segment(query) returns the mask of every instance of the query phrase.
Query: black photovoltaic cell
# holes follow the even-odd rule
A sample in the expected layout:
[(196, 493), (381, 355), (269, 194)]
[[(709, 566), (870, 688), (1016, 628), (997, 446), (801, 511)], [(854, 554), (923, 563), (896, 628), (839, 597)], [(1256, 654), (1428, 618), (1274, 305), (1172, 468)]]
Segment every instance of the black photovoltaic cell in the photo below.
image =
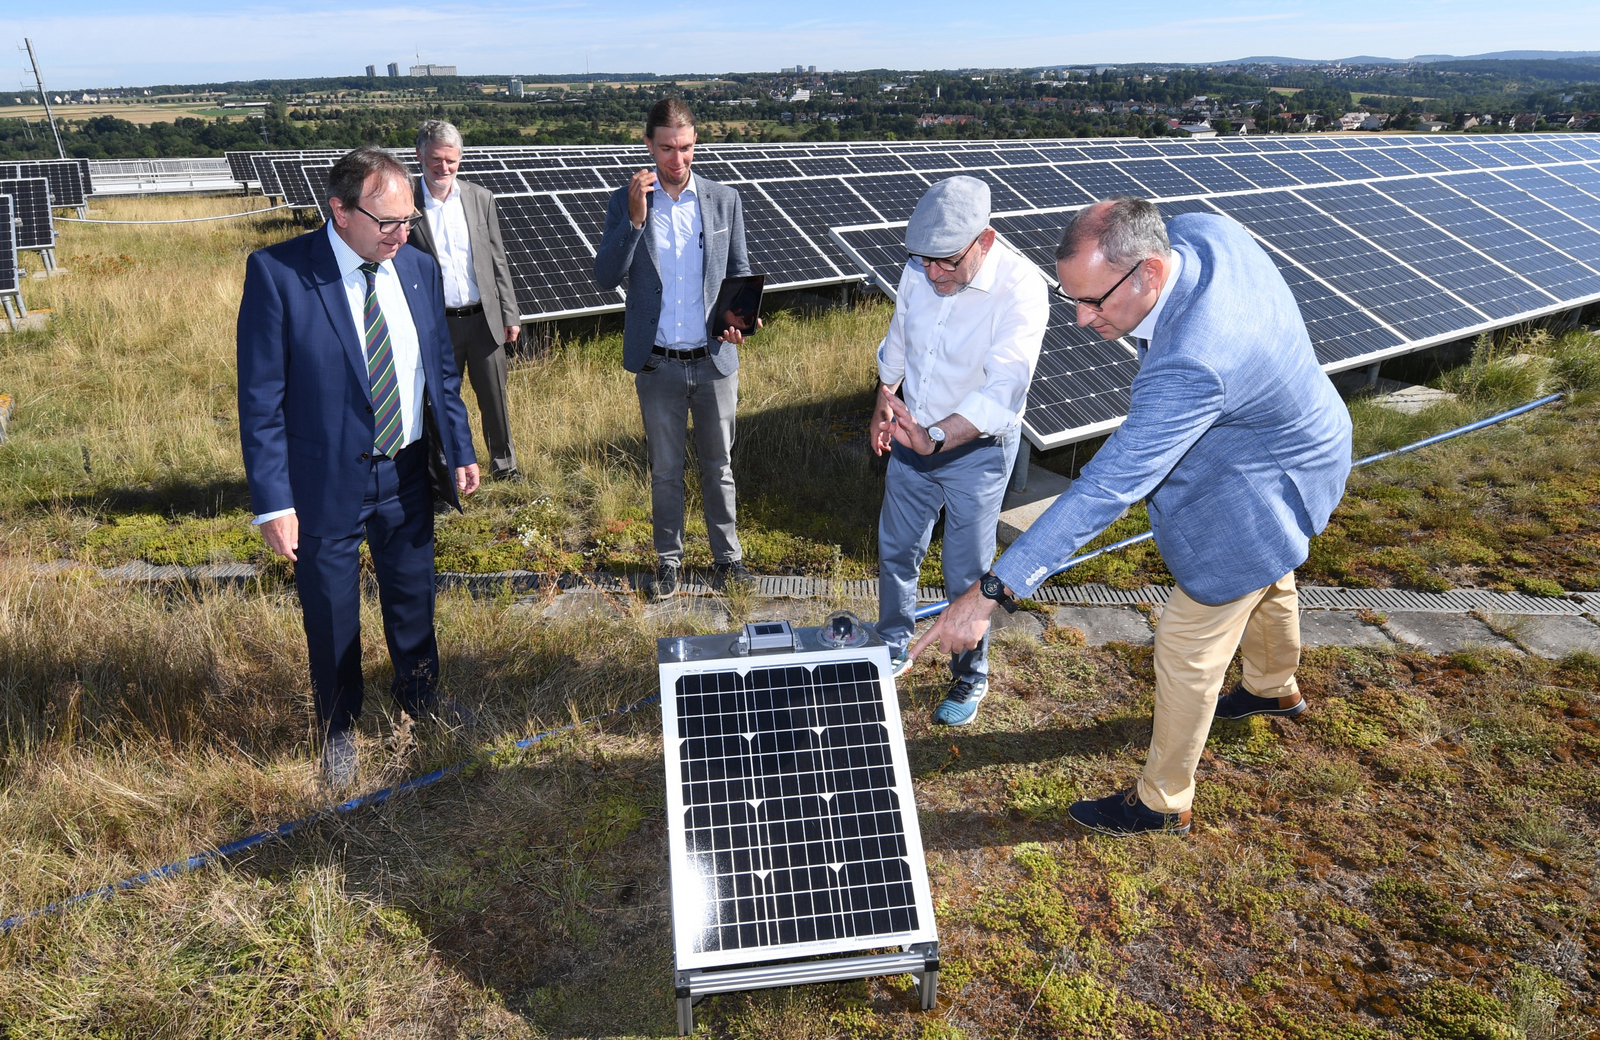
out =
[(1188, 177), (1172, 165), (1161, 159), (1119, 161), (1113, 165), (1154, 191), (1157, 197), (1172, 197), (1204, 194), (1205, 190), (1199, 183)]
[(983, 150), (969, 150), (965, 151), (953, 151), (952, 156), (960, 166), (969, 168), (978, 167), (985, 167), (1004, 164), (993, 151)]
[(256, 172), (251, 160), (253, 153), (245, 151), (225, 151), (225, 157), (229, 168), (230, 174), (233, 179), (241, 183), (256, 180)]
[(998, 175), (1033, 207), (1040, 208), (1081, 205), (1094, 201), (1088, 194), (1051, 166), (1040, 165), (1036, 166), (1013, 166), (998, 171)]
[(1475, 172), (1447, 180), (1448, 186), (1480, 205), (1509, 220), (1520, 229), (1593, 268), (1600, 269), (1600, 233), (1543, 203), (1525, 191), (1489, 174)]
[(909, 165), (897, 156), (890, 154), (859, 154), (851, 156), (851, 162), (863, 172), (901, 172), (909, 169)]
[(329, 185), (332, 165), (323, 166), (306, 166), (302, 168), (302, 173), (308, 184), (319, 213), (325, 221), (331, 218), (327, 202), (330, 191)]
[(1600, 198), (1575, 187), (1562, 177), (1571, 176), (1571, 168), (1563, 168), (1553, 172), (1539, 169), (1522, 169), (1501, 171), (1496, 175), (1528, 191), (1595, 230), (1600, 231)]
[(462, 158), (458, 168), (458, 174), (479, 174), (505, 171), (507, 167), (499, 158), (478, 157), (476, 158)]
[(908, 264), (903, 228), (872, 227), (839, 232), (837, 236), (846, 240), (856, 256), (871, 270), (881, 289), (891, 297), (895, 295), (900, 279)]
[(841, 157), (809, 158), (798, 158), (792, 161), (802, 174), (809, 176), (825, 176), (856, 173), (860, 170), (847, 158)]
[(506, 171), (467, 172), (463, 170), (457, 174), (459, 179), (477, 184), (496, 194), (516, 194), (528, 190), (518, 173)]
[(1487, 161), (1481, 156), (1466, 156), (1457, 148), (1440, 145), (1417, 149), (1422, 155), (1448, 170), (1465, 170), (1478, 168), (1480, 161)]
[(1068, 163), (1084, 161), (1088, 156), (1080, 149), (1062, 146), (1051, 146), (1047, 145), (1034, 148), (1050, 162), (1063, 163)]
[(943, 151), (936, 152), (912, 152), (906, 153), (901, 156), (908, 165), (919, 170), (960, 170), (960, 163), (948, 153)]
[(983, 180), (990, 185), (991, 193), (990, 207), (992, 212), (1000, 212), (1014, 210), (1024, 210), (1032, 208), (1029, 203), (1004, 184), (997, 175), (987, 170), (979, 169), (965, 169), (945, 172), (931, 172), (923, 174), (931, 183), (953, 176), (967, 176)]
[(1081, 187), (1096, 200), (1118, 195), (1153, 198), (1154, 193), (1119, 169), (1107, 163), (1071, 164), (1061, 168), (1062, 172)]
[(1344, 297), (1321, 283), (1280, 255), (1269, 252), (1295, 298), (1320, 365), (1372, 354), (1398, 346), (1403, 342), (1399, 336), (1379, 324)]
[[(718, 182), (725, 183), (745, 178), (731, 163), (714, 160), (697, 160), (692, 163), (692, 170), (696, 174)], [(632, 176), (631, 171), (628, 176)]]
[(520, 175), (527, 185), (527, 189), (536, 192), (571, 190), (588, 190), (607, 186), (594, 169), (563, 169), (523, 170)]
[(1471, 323), (1460, 320), (1460, 303), (1436, 287), (1418, 281), (1413, 274), (1330, 218), (1290, 195), (1280, 193), (1254, 196), (1226, 196), (1213, 199), (1213, 204), (1328, 283), (1357, 300), (1408, 337), (1418, 339), (1448, 333)]
[(1030, 261), (1054, 277), (1054, 253), (1066, 225), (1073, 215), (1073, 212), (1018, 214), (993, 218), (992, 225), (1006, 240)]
[(564, 193), (559, 197), (559, 203), (579, 228), (592, 247), (597, 251), (602, 238), (610, 193), (605, 191)]
[(1373, 171), (1345, 152), (1322, 151), (1316, 154), (1316, 161), (1330, 172), (1347, 180), (1362, 180), (1374, 177)]
[(16, 293), (20, 284), (12, 198), (9, 194), (0, 194), (0, 293)]
[(763, 182), (761, 188), (822, 250), (843, 273), (855, 273), (855, 265), (839, 251), (829, 236), (832, 227), (871, 223), (877, 219), (871, 210), (851, 193), (837, 177), (817, 180), (780, 181)]
[(603, 291), (592, 281), (593, 257), (589, 247), (549, 196), (535, 195), (497, 197), (496, 206), (520, 311), (525, 316), (590, 308), (618, 307), (623, 301), (618, 291)]
[(1517, 153), (1498, 143), (1479, 140), (1472, 145), (1503, 166), (1519, 166), (1530, 165), (1529, 161)]
[(1270, 155), (1270, 162), (1301, 182), (1308, 184), (1323, 184), (1332, 183), (1343, 179), (1318, 161), (1302, 154), (1288, 153)]
[(1132, 382), (1138, 371), (1138, 361), (1123, 344), (1102, 340), (1096, 333), (1077, 327), (1073, 308), (1052, 300), (1050, 319), (1029, 393), (1024, 422), (1043, 438), (1062, 431), (1107, 424), (1126, 416)]
[(1336, 215), (1359, 233), (1456, 294), (1460, 299), (1490, 317), (1502, 318), (1549, 304), (1550, 298), (1487, 257), (1408, 210), (1365, 186), (1353, 185), (1313, 189), (1300, 193), (1314, 204)]
[(1408, 168), (1374, 149), (1365, 149), (1356, 153), (1353, 157), (1360, 163), (1373, 171), (1373, 176), (1384, 177), (1401, 177), (1408, 176), (1411, 172)]
[(1254, 189), (1254, 185), (1213, 157), (1202, 156), (1172, 158), (1171, 163), (1186, 175), (1200, 183), (1207, 192), (1219, 193)]
[(1135, 159), (1160, 158), (1164, 153), (1153, 145), (1136, 141), (1125, 141), (1116, 146), (1126, 158)]
[(1427, 153), (1415, 148), (1403, 147), (1391, 148), (1384, 152), (1385, 156), (1394, 160), (1413, 172), (1420, 173), (1430, 173), (1441, 172), (1445, 167), (1427, 157)]
[(510, 170), (531, 170), (559, 168), (564, 166), (563, 160), (555, 156), (542, 157), (518, 156), (503, 160), (505, 167)]
[(761, 179), (795, 177), (801, 175), (799, 170), (791, 161), (780, 159), (770, 159), (766, 160), (738, 160), (733, 164), (740, 175), (740, 179)]
[(849, 178), (848, 183), (887, 221), (908, 220), (918, 202), (927, 189), (928, 183), (917, 174), (905, 173)]
[(0, 193), (12, 197), (12, 221), (15, 227), (16, 249), (44, 249), (53, 248), (55, 241), (48, 183), (44, 178), (0, 178)]
[(1259, 155), (1234, 154), (1219, 158), (1220, 162), (1260, 187), (1274, 187), (1299, 184), (1299, 180)]
[(742, 198), (747, 245), (752, 271), (766, 276), (769, 289), (778, 284), (794, 284), (834, 279), (853, 272), (836, 270), (802, 234), (757, 190), (749, 184), (734, 184)]
[(87, 160), (67, 159), (62, 160), (42, 160), (7, 162), (0, 162), (0, 178), (10, 179), (25, 178), (44, 178), (49, 186), (50, 204), (54, 207), (78, 207), (86, 203)]
[(694, 954), (748, 952), (754, 961), (784, 946), (905, 934), (920, 927), (904, 814), (916, 809), (900, 802), (878, 667), (868, 660), (803, 667), (753, 668), (744, 676), (733, 670), (680, 676), (675, 685), (678, 750), (686, 857), (703, 886), (702, 920), (689, 945)]
[(1377, 185), (1380, 191), (1471, 244), (1499, 262), (1560, 299), (1573, 299), (1600, 291), (1600, 276), (1539, 242), (1520, 230), (1432, 180), (1418, 179)]
[(305, 178), (301, 172), (302, 167), (307, 165), (307, 160), (296, 157), (287, 159), (277, 159), (272, 161), (274, 176), (286, 203), (293, 206), (310, 207), (316, 205), (315, 198), (311, 194)]

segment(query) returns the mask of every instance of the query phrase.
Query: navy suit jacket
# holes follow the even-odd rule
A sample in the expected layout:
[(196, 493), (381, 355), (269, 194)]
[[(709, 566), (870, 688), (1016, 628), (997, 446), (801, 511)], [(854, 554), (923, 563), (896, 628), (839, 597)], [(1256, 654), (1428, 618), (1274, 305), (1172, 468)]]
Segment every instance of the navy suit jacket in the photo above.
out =
[[(358, 517), (368, 485), (375, 433), (367, 369), (326, 227), (250, 254), (237, 326), (238, 390), (241, 444), (253, 509), (258, 515), (294, 507), (303, 533), (316, 537), (346, 537), (358, 533)], [(394, 259), (418, 335), (426, 387), (425, 422), (435, 494), (460, 509), (453, 479), (454, 469), (476, 461), (444, 313), (440, 273), (434, 258), (406, 244)]]

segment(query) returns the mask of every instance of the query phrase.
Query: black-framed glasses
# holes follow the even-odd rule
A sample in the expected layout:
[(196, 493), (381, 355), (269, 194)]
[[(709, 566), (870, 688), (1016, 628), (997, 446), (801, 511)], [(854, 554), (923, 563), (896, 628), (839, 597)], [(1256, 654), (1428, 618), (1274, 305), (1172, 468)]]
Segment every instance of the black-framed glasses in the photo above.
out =
[(1081, 305), (1099, 309), (1108, 298), (1141, 267), (1144, 261), (1140, 260), (1110, 290), (1098, 297), (1090, 298), (1081, 298), (1072, 296), (1064, 292), (1058, 283), (1051, 291), (1058, 299), (1076, 307)]
[(977, 243), (976, 238), (960, 254), (952, 258), (931, 258), (914, 254), (908, 254), (908, 261), (919, 263), (924, 268), (935, 267), (947, 273), (955, 271), (960, 265), (966, 256)]
[(380, 234), (387, 235), (404, 226), (409, 232), (424, 216), (419, 213), (414, 213), (408, 217), (396, 220), (387, 220), (380, 218), (366, 210), (358, 203), (354, 208), (374, 221)]

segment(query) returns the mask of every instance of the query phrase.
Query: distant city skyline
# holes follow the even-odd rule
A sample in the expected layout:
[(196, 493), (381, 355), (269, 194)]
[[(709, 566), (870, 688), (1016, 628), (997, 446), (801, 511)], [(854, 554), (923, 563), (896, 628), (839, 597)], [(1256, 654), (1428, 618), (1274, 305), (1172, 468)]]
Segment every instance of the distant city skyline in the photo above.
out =
[[(982, 7), (945, 0), (891, 0), (870, 6), (822, 0), (807, 5), (657, 2), (458, 3), (331, 10), (304, 0), (234, 4), (224, 10), (192, 0), (153, 4), (84, 0), (68, 11), (30, 12), (6, 17), (16, 45), (33, 38), (50, 90), (251, 79), (361, 75), (366, 65), (430, 63), (456, 65), (462, 75), (560, 76), (596, 72), (674, 75), (772, 71), (802, 63), (819, 69), (1019, 67), (1060, 64), (1205, 63), (1263, 54), (1327, 60), (1354, 55), (1476, 54), (1488, 51), (1600, 49), (1592, 0), (1549, 0), (1533, 18), (1525, 8), (1482, 0), (1432, 0), (1412, 3), (1246, 2), (1207, 6), (1163, 0), (1139, 6), (1135, 25), (1114, 5), (1065, 7), (1036, 0)], [(0, 83), (0, 91), (32, 87), (20, 54), (16, 83)]]

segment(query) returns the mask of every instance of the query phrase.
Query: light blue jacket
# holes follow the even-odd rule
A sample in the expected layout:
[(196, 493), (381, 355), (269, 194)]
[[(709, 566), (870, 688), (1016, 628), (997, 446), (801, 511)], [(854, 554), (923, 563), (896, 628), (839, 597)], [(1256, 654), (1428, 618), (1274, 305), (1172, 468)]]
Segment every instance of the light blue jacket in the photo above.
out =
[(1310, 537), (1323, 529), (1343, 493), (1353, 454), (1348, 412), (1315, 356), (1293, 295), (1271, 259), (1239, 224), (1223, 216), (1187, 213), (1168, 222), (1169, 238), (1184, 261), (1132, 386), (1129, 416), (1065, 492), (997, 562), (993, 571), (1016, 593), (1030, 594), (1080, 548), (1141, 498), (1145, 498), (1156, 544), (1179, 586), (1199, 602), (1218, 605), (1270, 584), (1306, 561)]

